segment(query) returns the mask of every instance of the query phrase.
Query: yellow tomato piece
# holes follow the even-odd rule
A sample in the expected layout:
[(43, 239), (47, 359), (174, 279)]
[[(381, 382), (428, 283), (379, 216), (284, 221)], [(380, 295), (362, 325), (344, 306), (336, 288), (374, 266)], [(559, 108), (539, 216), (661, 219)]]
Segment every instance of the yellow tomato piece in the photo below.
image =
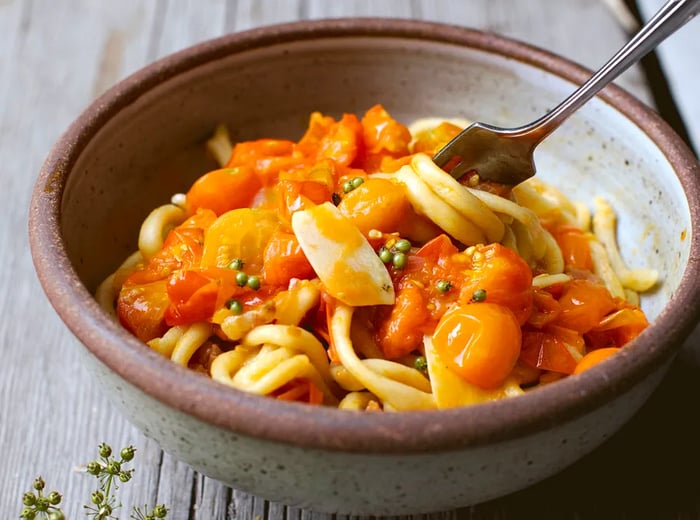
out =
[(245, 271), (249, 273), (259, 272), (263, 264), (263, 258), (265, 247), (280, 225), (280, 221), (275, 211), (262, 209), (241, 208), (229, 211), (218, 217), (205, 234), (203, 253), (201, 264), (202, 268), (213, 267), (227, 267), (235, 259), (239, 259), (243, 262)]
[(292, 228), (307, 259), (330, 295), (350, 306), (388, 305), (394, 303), (395, 296), (392, 281), (386, 268), (362, 233), (330, 203), (325, 203), (309, 209), (295, 212), (292, 217)]

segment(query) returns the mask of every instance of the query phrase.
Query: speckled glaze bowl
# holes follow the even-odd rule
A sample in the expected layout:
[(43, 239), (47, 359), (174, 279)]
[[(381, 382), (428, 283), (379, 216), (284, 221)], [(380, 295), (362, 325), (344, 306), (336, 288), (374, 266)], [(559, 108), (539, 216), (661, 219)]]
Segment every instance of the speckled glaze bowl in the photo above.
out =
[(130, 421), (169, 452), (210, 477), (265, 498), (318, 511), (375, 514), (405, 514), (442, 510), (473, 504), (518, 490), (553, 474), (594, 449), (632, 416), (654, 389), (695, 322), (700, 304), (698, 263), (700, 251), (698, 165), (695, 158), (658, 116), (618, 88), (610, 88), (582, 109), (539, 148), (536, 159), (540, 176), (576, 199), (588, 202), (597, 194), (606, 194), (619, 212), (619, 236), (623, 252), (630, 265), (655, 267), (663, 275), (660, 288), (643, 299), (643, 308), (654, 323), (626, 350), (586, 372), (512, 399), (460, 409), (393, 414), (359, 413), (281, 402), (236, 391), (174, 364), (146, 347), (109, 318), (91, 296), (98, 283), (135, 248), (138, 227), (149, 210), (188, 188), (193, 179), (212, 167), (202, 147), (217, 123), (226, 122), (236, 140), (272, 136), (299, 138), (311, 111), (360, 113), (379, 101), (403, 123), (424, 116), (462, 116), (502, 125), (526, 123), (553, 106), (588, 76), (588, 72), (557, 56), (491, 34), (449, 26), (384, 19), (346, 19), (277, 26), (224, 36), (160, 60), (116, 85), (77, 118), (50, 153), (37, 182), (30, 214), (31, 247), (38, 275), (54, 307), (82, 344), (86, 366)]

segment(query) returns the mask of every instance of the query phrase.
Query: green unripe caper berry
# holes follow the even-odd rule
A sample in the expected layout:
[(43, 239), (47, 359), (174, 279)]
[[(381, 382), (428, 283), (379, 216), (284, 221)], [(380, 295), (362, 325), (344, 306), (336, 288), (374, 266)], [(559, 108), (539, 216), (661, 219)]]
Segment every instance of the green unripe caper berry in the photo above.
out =
[(347, 181), (343, 184), (342, 188), (344, 193), (346, 193), (346, 194), (353, 190), (353, 186), (352, 181)]
[(36, 515), (34, 511), (28, 508), (24, 508), (20, 514), (20, 518), (28, 520), (34, 520)]
[(415, 368), (420, 371), (426, 371), (428, 366), (427, 363), (425, 356), (417, 356), (414, 361), (414, 368)]
[(104, 500), (104, 496), (102, 492), (98, 491), (94, 491), (91, 495), (90, 499), (92, 503), (96, 505), (100, 505)]
[(28, 492), (24, 493), (22, 501), (24, 505), (29, 506), (33, 506), (36, 502), (36, 497), (33, 493), (28, 491)]
[(130, 446), (123, 448), (120, 453), (120, 455), (123, 461), (127, 462), (132, 460), (134, 456), (136, 450), (133, 446)]
[(398, 252), (393, 255), (392, 264), (396, 269), (402, 269), (406, 267), (408, 260), (407, 256), (402, 252)]
[(240, 301), (233, 299), (232, 299), (228, 301), (226, 305), (229, 310), (234, 314), (241, 314), (243, 311), (243, 306)]
[(121, 464), (117, 461), (111, 461), (107, 463), (106, 469), (108, 473), (114, 475), (118, 474), (121, 470)]
[(411, 248), (411, 242), (405, 239), (400, 239), (395, 243), (394, 248), (398, 251), (405, 253), (407, 253)]
[(87, 464), (86, 469), (88, 473), (95, 476), (99, 474), (102, 468), (102, 467), (99, 462), (95, 461), (91, 461), (91, 462)]
[(394, 254), (388, 249), (384, 247), (381, 247), (379, 251), (379, 257), (382, 262), (386, 264), (392, 261), (394, 256)]
[(247, 286), (252, 289), (254, 290), (258, 290), (260, 288), (261, 284), (260, 279), (257, 275), (252, 275), (248, 277), (247, 282)]
[(472, 300), (475, 302), (482, 302), (486, 300), (487, 295), (486, 290), (482, 289), (475, 290), (472, 296)]
[(33, 485), (34, 489), (39, 491), (44, 489), (45, 485), (45, 483), (42, 477), (37, 477), (34, 482)]
[(108, 445), (106, 443), (101, 443), (98, 448), (100, 456), (105, 458), (109, 457), (112, 453), (112, 448)]
[(48, 500), (51, 505), (58, 505), (61, 501), (62, 497), (61, 494), (56, 491), (52, 491), (48, 496)]
[(239, 258), (235, 258), (237, 259), (233, 259), (229, 264), (228, 267), (233, 270), (240, 270), (244, 267), (244, 262)]
[(436, 287), (439, 292), (444, 293), (448, 292), (452, 287), (452, 285), (449, 281), (445, 280), (438, 280), (436, 284)]
[(241, 287), (245, 286), (248, 280), (248, 276), (246, 273), (242, 272), (238, 272), (235, 277), (237, 285)]
[(361, 177), (355, 177), (350, 181), (353, 189), (357, 188), (364, 183), (364, 179)]
[(156, 505), (153, 510), (153, 515), (155, 518), (159, 518), (161, 519), (166, 517), (167, 513), (167, 508), (162, 504), (158, 505)]

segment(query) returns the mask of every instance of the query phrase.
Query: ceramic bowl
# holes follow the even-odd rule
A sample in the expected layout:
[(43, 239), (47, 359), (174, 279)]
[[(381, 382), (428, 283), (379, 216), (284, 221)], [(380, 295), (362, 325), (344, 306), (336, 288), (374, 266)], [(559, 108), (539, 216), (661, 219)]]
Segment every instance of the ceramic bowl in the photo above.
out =
[(633, 266), (650, 266), (662, 273), (660, 288), (642, 300), (652, 325), (624, 351), (587, 372), (538, 389), (520, 397), (461, 409), (403, 413), (356, 413), (273, 400), (236, 391), (170, 362), (145, 346), (109, 318), (91, 296), (98, 283), (135, 248), (138, 226), (150, 210), (186, 188), (198, 175), (213, 168), (202, 147), (218, 123), (227, 123), (235, 140), (277, 136), (298, 139), (312, 111), (360, 113), (379, 102), (404, 123), (423, 116), (465, 117), (502, 125), (524, 124), (547, 111), (590, 74), (575, 64), (541, 50), (488, 33), (429, 23), (383, 19), (347, 19), (274, 26), (230, 35), (195, 46), (154, 63), (117, 84), (77, 118), (50, 153), (37, 182), (30, 213), (31, 246), (37, 273), (55, 309), (81, 342), (86, 366), (130, 421), (169, 452), (201, 472), (234, 487), (271, 500), (319, 511), (382, 515), (438, 511), (477, 503), (521, 489), (557, 472), (595, 448), (630, 418), (654, 389), (694, 323), (699, 309), (699, 169), (696, 159), (658, 116), (619, 88), (611, 87), (579, 111), (540, 147), (536, 156), (540, 176), (577, 200), (588, 202), (597, 194), (606, 194), (619, 212), (619, 238), (625, 259)]

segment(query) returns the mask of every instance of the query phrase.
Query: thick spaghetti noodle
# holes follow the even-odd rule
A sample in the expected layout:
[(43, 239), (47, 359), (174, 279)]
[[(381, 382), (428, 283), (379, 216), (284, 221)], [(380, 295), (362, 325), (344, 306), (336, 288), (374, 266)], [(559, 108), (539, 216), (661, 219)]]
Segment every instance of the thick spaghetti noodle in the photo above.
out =
[(613, 208), (602, 198), (595, 199), (592, 212), (535, 178), (512, 189), (480, 181), (476, 171), (457, 181), (433, 163), (429, 157), (459, 131), (464, 122), (426, 119), (406, 128), (377, 105), (359, 118), (346, 114), (339, 120), (313, 113), (306, 134), (297, 142), (271, 138), (232, 145), (225, 128), (220, 126), (207, 146), (221, 167), (200, 177), (186, 194), (179, 194), (145, 218), (138, 239), (138, 250), (98, 287), (97, 300), (148, 346), (177, 363), (205, 373), (222, 384), (260, 395), (356, 410), (398, 411), (462, 406), (516, 395), (591, 366), (590, 352), (623, 347), (648, 325), (638, 305), (638, 294), (657, 284), (657, 272), (626, 267), (617, 249)]

